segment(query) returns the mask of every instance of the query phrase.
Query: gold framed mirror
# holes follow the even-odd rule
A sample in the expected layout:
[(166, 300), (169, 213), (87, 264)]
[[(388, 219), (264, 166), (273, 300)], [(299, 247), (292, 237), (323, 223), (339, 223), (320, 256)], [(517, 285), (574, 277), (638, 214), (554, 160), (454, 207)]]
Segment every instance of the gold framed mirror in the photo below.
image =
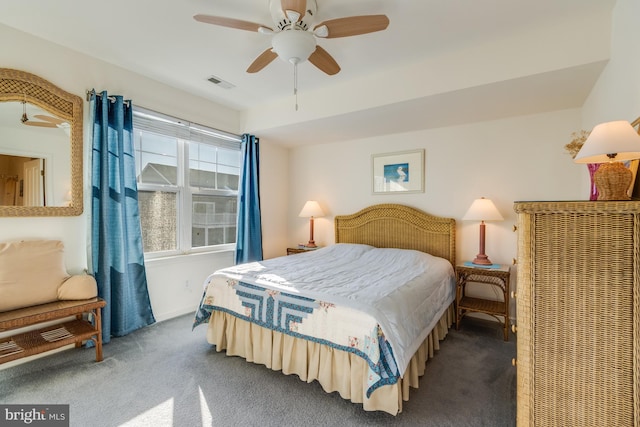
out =
[(43, 78), (27, 72), (0, 67), (0, 217), (33, 216), (77, 216), (83, 212), (83, 124), (82, 99), (61, 89)]

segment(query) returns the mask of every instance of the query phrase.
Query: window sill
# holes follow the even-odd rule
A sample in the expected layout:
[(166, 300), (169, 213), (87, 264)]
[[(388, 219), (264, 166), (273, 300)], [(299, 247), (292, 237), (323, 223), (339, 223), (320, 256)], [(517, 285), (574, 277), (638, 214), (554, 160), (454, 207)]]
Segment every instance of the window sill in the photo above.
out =
[(165, 254), (145, 254), (145, 264), (152, 264), (156, 262), (167, 262), (184, 260), (186, 258), (197, 257), (230, 252), (235, 252), (235, 245), (221, 245), (214, 248), (204, 248), (200, 249), (198, 248), (194, 249), (190, 252), (178, 253), (173, 252)]

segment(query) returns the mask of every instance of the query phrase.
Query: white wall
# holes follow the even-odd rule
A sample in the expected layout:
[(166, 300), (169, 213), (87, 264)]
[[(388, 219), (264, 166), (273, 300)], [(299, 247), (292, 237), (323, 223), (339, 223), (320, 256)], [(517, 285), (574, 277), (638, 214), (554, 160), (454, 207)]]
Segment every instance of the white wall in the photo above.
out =
[(156, 320), (163, 320), (195, 311), (203, 294), (205, 279), (213, 272), (218, 269), (227, 267), (234, 264), (234, 252), (230, 251), (216, 253), (205, 253), (150, 260), (145, 262), (150, 298)]
[[(574, 164), (564, 148), (574, 130), (580, 126), (580, 110), (574, 109), (543, 114), (437, 129), (301, 148), (292, 151), (290, 159), (291, 174), (297, 178), (292, 181), (289, 215), (292, 226), (289, 232), (291, 244), (308, 239), (308, 220), (296, 216), (306, 199), (317, 199), (329, 214), (316, 220), (315, 242), (326, 245), (334, 242), (333, 216), (352, 213), (368, 205), (380, 203), (398, 203), (410, 205), (436, 215), (454, 217), (458, 222), (458, 260), (471, 259), (477, 252), (477, 224), (467, 224), (460, 220), (474, 199), (483, 196), (492, 199), (505, 218), (505, 222), (488, 224), (487, 250), (495, 262), (510, 263), (515, 254), (515, 239), (511, 230), (516, 218), (512, 206), (516, 200), (544, 200), (585, 199), (588, 195), (588, 188), (583, 181), (587, 172), (585, 167)], [(375, 154), (409, 150), (424, 149), (426, 154), (425, 193), (373, 195), (371, 191), (371, 156)], [(509, 238), (503, 243), (496, 235), (504, 230)]]
[[(292, 149), (289, 165), (292, 177), (289, 213), (289, 245), (308, 241), (308, 219), (296, 217), (306, 200), (314, 199), (320, 202), (328, 216), (315, 220), (315, 241), (319, 246), (334, 243), (333, 219), (335, 215), (350, 214), (372, 204), (385, 203), (397, 203), (412, 206), (438, 216), (453, 217), (457, 222), (457, 262), (473, 259), (478, 252), (479, 227), (477, 223), (460, 221), (474, 199), (484, 196), (494, 201), (506, 221), (487, 224), (486, 252), (494, 263), (511, 264), (516, 255), (516, 234), (511, 230), (516, 221), (512, 202), (524, 200), (575, 200), (588, 198), (588, 175), (585, 165), (576, 165), (564, 150), (564, 145), (569, 142), (571, 133), (580, 127), (580, 110), (572, 109), (543, 114), (437, 129)], [(425, 181), (425, 193), (373, 195), (371, 191), (371, 154), (402, 151), (423, 148), (426, 154)], [(515, 285), (515, 267), (511, 276)]]
[[(0, 67), (17, 69), (38, 75), (67, 91), (79, 96), (84, 100), (86, 91), (94, 88), (98, 91), (106, 90), (113, 94), (119, 94), (133, 100), (134, 104), (233, 133), (240, 133), (238, 112), (162, 84), (158, 82), (7, 27), (0, 24), (0, 40), (11, 40), (3, 44)], [(165, 262), (151, 261), (146, 265), (150, 297), (155, 316), (159, 320), (195, 310), (202, 293), (202, 283), (211, 270), (233, 264), (232, 252), (214, 254), (185, 256)], [(89, 200), (87, 163), (85, 160), (85, 195), (84, 214), (75, 217), (25, 218), (0, 218), (0, 241), (34, 238), (61, 239), (65, 245), (65, 262), (70, 273), (78, 273), (87, 267), (88, 221)], [(84, 101), (85, 131), (85, 159), (88, 159), (88, 103)], [(279, 156), (280, 150), (264, 149), (266, 158)], [(281, 213), (275, 212), (276, 217), (282, 217)]]
[(260, 154), (261, 208), (263, 231), (263, 254), (265, 259), (286, 255), (286, 250), (288, 239), (287, 213), (289, 205), (289, 188), (290, 184), (289, 157), (289, 150), (278, 145), (261, 142), (260, 147)]
[(599, 123), (616, 120), (627, 120), (631, 122), (640, 116), (640, 56), (637, 52), (640, 38), (640, 26), (637, 21), (640, 14), (640, 0), (618, 0), (614, 10), (610, 61), (583, 107), (583, 129), (589, 130)]

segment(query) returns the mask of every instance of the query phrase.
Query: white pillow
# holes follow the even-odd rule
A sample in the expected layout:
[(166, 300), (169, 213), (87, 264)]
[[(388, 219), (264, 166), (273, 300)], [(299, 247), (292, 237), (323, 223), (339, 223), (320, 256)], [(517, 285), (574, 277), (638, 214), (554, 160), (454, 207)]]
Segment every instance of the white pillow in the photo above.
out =
[(97, 296), (97, 284), (93, 276), (87, 275), (73, 275), (63, 282), (58, 289), (58, 300), (80, 300), (92, 298)]
[(65, 268), (63, 256), (64, 248), (62, 242), (57, 240), (32, 240), (0, 243), (0, 311), (6, 311), (51, 302), (58, 300), (58, 288), (69, 276)]

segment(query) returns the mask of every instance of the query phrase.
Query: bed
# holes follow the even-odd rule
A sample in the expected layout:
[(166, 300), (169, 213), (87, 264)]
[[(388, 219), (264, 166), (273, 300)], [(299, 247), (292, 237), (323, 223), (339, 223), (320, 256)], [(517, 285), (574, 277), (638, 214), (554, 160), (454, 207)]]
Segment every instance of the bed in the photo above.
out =
[(382, 411), (395, 415), (401, 412), (403, 401), (409, 401), (410, 387), (417, 388), (420, 377), (424, 375), (426, 362), (439, 347), (454, 319), (455, 279), (455, 219), (438, 217), (404, 205), (381, 204), (368, 207), (354, 214), (335, 216), (335, 244), (314, 251), (231, 267), (213, 272), (205, 282), (205, 290), (192, 327), (208, 322), (207, 339), (216, 349), (287, 374), (297, 374), (302, 381), (318, 381), (327, 393), (338, 392), (342, 398), (361, 404), (366, 411)]

